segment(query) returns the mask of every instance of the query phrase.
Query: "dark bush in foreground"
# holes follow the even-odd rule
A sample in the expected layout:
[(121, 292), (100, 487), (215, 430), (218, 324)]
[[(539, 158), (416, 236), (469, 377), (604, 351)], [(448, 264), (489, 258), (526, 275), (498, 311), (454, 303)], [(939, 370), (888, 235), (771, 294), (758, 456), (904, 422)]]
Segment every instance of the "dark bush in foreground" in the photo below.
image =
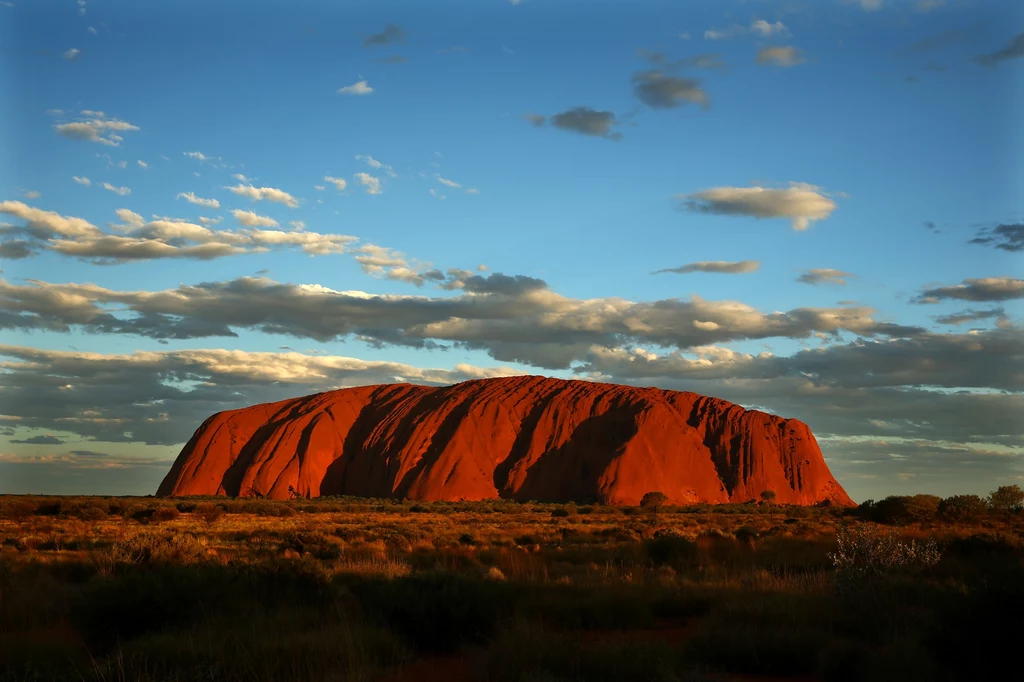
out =
[(453, 652), (466, 644), (483, 642), (493, 637), (501, 619), (511, 613), (514, 602), (514, 589), (502, 582), (474, 580), (448, 573), (428, 573), (394, 580), (366, 579), (355, 581), (348, 586), (356, 597), (366, 617), (405, 637), (413, 647), (426, 652)]

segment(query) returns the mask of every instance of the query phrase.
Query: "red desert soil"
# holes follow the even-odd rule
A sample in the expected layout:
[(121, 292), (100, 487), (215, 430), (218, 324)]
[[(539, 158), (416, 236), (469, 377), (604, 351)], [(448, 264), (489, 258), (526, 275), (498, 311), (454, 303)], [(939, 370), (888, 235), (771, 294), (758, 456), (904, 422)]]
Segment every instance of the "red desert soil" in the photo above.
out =
[(469, 381), (444, 388), (396, 384), (350, 388), (215, 414), (206, 420), (183, 449), (157, 492), (161, 495), (262, 495), (276, 499), (338, 495), (456, 501), (500, 498), (549, 501), (593, 501), (634, 506), (647, 491), (662, 491), (672, 504), (740, 502), (756, 499), (763, 490), (774, 490), (777, 503), (810, 505), (822, 501), (851, 506), (851, 499), (833, 477), (809, 428), (801, 422), (743, 408), (723, 400), (686, 392), (527, 376)]

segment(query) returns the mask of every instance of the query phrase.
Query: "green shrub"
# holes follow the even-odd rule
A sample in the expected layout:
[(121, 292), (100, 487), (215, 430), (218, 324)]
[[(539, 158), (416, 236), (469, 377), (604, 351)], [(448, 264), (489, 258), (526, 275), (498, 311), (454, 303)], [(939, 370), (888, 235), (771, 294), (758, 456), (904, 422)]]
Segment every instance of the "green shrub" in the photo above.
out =
[(469, 579), (450, 573), (424, 573), (392, 580), (380, 579), (364, 579), (353, 582), (349, 586), (367, 616), (406, 638), (413, 647), (426, 652), (455, 652), (465, 644), (483, 642), (493, 636), (501, 619), (511, 612), (515, 600), (514, 592), (508, 582)]
[(225, 513), (223, 507), (209, 502), (204, 502), (196, 505), (192, 513), (196, 515), (204, 521), (207, 525), (211, 525), (221, 518)]
[(134, 566), (189, 565), (204, 561), (210, 556), (205, 540), (189, 533), (169, 533), (143, 532), (115, 542), (108, 548), (97, 554), (97, 560), (103, 569), (109, 571), (116, 570), (118, 566), (129, 565)]
[(985, 514), (988, 508), (986, 502), (976, 495), (955, 495), (942, 500), (938, 506), (938, 511), (941, 516), (949, 521), (968, 522), (976, 520)]
[(1017, 485), (1011, 485), (1007, 486), (1001, 486), (991, 493), (989, 497), (989, 503), (992, 509), (1000, 513), (1006, 514), (1020, 511), (1024, 506), (1024, 491)]
[(37, 507), (35, 503), (27, 500), (12, 499), (0, 502), (0, 518), (16, 521), (21, 521), (31, 516), (36, 513)]
[(84, 521), (99, 521), (107, 518), (107, 513), (101, 508), (94, 506), (87, 506), (78, 510), (77, 514), (78, 518)]
[(696, 543), (680, 535), (658, 531), (652, 539), (646, 541), (644, 546), (647, 557), (657, 565), (668, 565), (675, 568), (687, 564), (695, 563), (700, 557), (699, 549)]
[(153, 509), (148, 522), (154, 523), (178, 520), (182, 514), (174, 507), (160, 507), (154, 510)]
[(837, 550), (828, 556), (834, 563), (836, 584), (841, 593), (884, 586), (886, 579), (901, 575), (915, 574), (932, 567), (939, 562), (941, 554), (934, 539), (920, 543), (914, 540), (901, 541), (891, 533), (884, 533), (869, 525), (841, 526), (836, 533)]

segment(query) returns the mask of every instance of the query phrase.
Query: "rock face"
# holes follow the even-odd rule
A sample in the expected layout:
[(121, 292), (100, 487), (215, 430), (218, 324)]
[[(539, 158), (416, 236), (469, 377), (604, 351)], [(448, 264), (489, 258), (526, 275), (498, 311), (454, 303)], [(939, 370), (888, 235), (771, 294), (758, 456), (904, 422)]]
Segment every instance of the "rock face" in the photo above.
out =
[(521, 500), (599, 502), (635, 505), (646, 492), (663, 491), (673, 504), (756, 500), (764, 489), (776, 491), (776, 502), (807, 505), (826, 500), (846, 506), (853, 503), (830, 472), (807, 425), (693, 393), (526, 376), (471, 381), (440, 388), (398, 384), (350, 388), (215, 414), (206, 420), (183, 449), (157, 491), (159, 495), (262, 495), (280, 500), (294, 496), (346, 495), (434, 500), (476, 500), (498, 498)]

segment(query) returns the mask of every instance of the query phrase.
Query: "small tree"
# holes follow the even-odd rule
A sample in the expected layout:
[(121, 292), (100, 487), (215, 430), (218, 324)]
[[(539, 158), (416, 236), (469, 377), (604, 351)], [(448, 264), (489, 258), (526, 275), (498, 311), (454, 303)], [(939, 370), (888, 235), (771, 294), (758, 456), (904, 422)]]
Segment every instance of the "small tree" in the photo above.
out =
[(1010, 513), (1021, 510), (1024, 506), (1024, 491), (1017, 485), (1012, 485), (1008, 486), (1001, 486), (994, 491), (989, 496), (989, 504), (993, 510), (1002, 513)]
[(668, 496), (662, 492), (656, 491), (645, 493), (642, 497), (640, 503), (641, 508), (651, 509), (654, 516), (656, 517), (659, 509), (668, 502)]
[(769, 507), (770, 521), (774, 524), (773, 503), (776, 498), (776, 494), (773, 490), (767, 489), (761, 492), (760, 497)]
[(223, 507), (207, 502), (197, 504), (193, 512), (205, 521), (210, 526), (223, 516), (225, 512)]
[(948, 521), (954, 521), (967, 522), (976, 520), (987, 512), (987, 503), (977, 495), (956, 495), (945, 499), (938, 505), (938, 513)]

